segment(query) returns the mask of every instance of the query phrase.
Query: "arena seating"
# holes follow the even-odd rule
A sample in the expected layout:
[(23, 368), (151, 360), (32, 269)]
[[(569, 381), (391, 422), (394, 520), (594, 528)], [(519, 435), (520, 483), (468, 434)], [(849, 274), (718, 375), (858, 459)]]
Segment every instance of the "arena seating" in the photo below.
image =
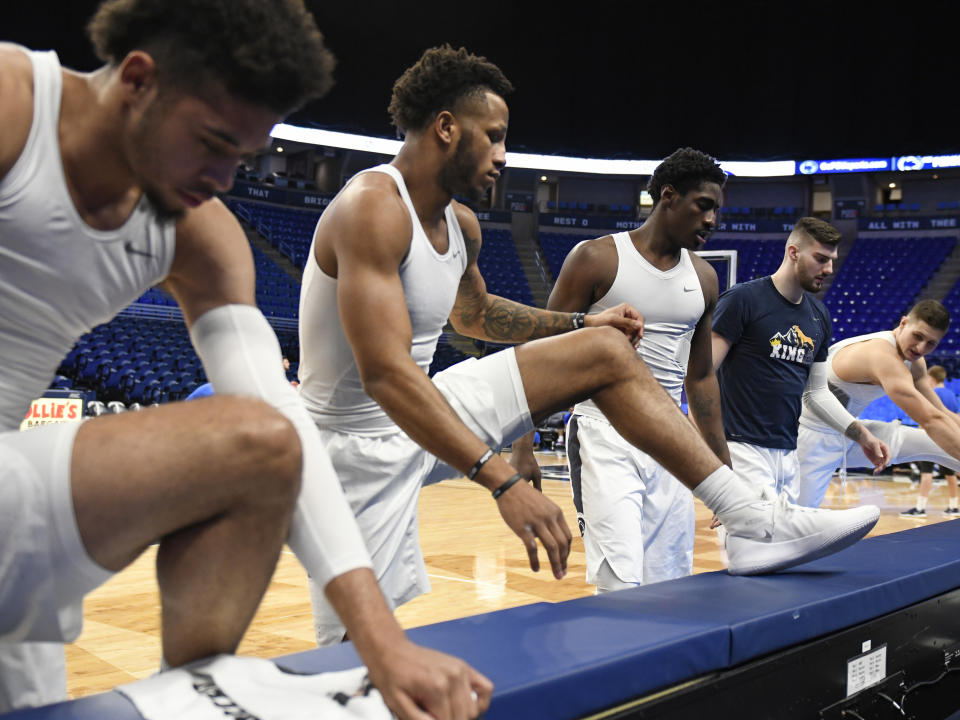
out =
[[(951, 315), (953, 321), (949, 330), (938, 348), (938, 354), (953, 356), (960, 354), (960, 281), (947, 293), (942, 302)], [(939, 363), (944, 365), (952, 376), (960, 369), (955, 362), (951, 368), (943, 363)], [(959, 358), (953, 358), (960, 362)]]
[(597, 237), (599, 233), (589, 234), (567, 234), (544, 231), (538, 233), (538, 239), (549, 268), (554, 278), (558, 276), (564, 260), (575, 245), (583, 240)]
[(484, 229), (482, 246), (478, 262), (481, 273), (484, 278), (489, 292), (528, 305), (533, 305), (533, 298), (510, 231), (505, 229)]
[(743, 282), (772, 274), (779, 266), (782, 260), (784, 251), (784, 243), (783, 239), (769, 240), (749, 238), (711, 237), (704, 249), (709, 250), (737, 250), (737, 282)]
[(902, 315), (914, 302), (917, 296), (952, 250), (957, 240), (952, 237), (917, 237), (911, 238), (880, 238), (858, 239), (841, 265), (835, 281), (826, 295), (825, 301), (834, 322), (834, 340), (894, 327)]
[(252, 246), (256, 270), (256, 303), (267, 317), (273, 317), (296, 318), (298, 314), (300, 290), (300, 284), (293, 279), (260, 250)]
[(297, 267), (301, 268), (305, 265), (314, 230), (321, 213), (316, 211), (293, 209), (278, 205), (242, 201), (230, 198), (227, 205), (236, 215), (244, 220)]
[[(83, 337), (64, 362), (54, 386), (95, 389), (99, 400), (146, 404), (184, 397), (205, 378), (180, 322), (119, 319)], [(893, 327), (956, 244), (956, 237), (857, 239), (825, 299), (834, 321), (834, 339)], [(229, 199), (229, 207), (294, 262), (302, 266), (319, 213), (267, 204)], [(490, 292), (530, 305), (534, 302), (509, 229), (486, 228), (479, 264)], [(257, 271), (257, 304), (268, 318), (297, 318), (300, 285), (257, 248), (252, 246)], [(738, 278), (741, 282), (773, 273), (782, 258), (782, 241), (716, 236), (707, 244), (710, 250), (732, 249), (738, 251)], [(599, 234), (539, 232), (539, 241), (552, 274), (557, 275), (567, 254), (579, 242)], [(960, 323), (955, 323), (931, 361), (944, 365), (952, 376), (960, 372)], [(468, 357), (442, 337), (430, 370), (431, 375)], [(160, 308), (176, 305), (173, 299), (159, 289), (151, 289), (138, 299), (137, 305)], [(954, 316), (960, 316), (960, 284), (943, 300)], [(284, 344), (286, 354), (294, 361), (293, 378), (299, 354), (295, 334), (291, 332)], [(790, 217), (797, 208), (768, 208), (770, 216)], [(754, 212), (749, 208), (724, 208), (727, 216)]]
[[(60, 365), (54, 386), (94, 390), (100, 402), (120, 401), (128, 405), (135, 403), (146, 405), (181, 399), (206, 380), (202, 366), (193, 349), (183, 321), (154, 319), (132, 316), (122, 316), (96, 328), (82, 337)], [(296, 332), (280, 330), (278, 334), (284, 352), (292, 359), (298, 358)]]
[(145, 405), (184, 397), (206, 379), (199, 361), (193, 350), (183, 323), (131, 317), (119, 317), (83, 336), (62, 362), (58, 372), (73, 379), (73, 387), (94, 389), (100, 402), (121, 401), (127, 404), (135, 402)]
[(797, 220), (804, 214), (802, 208), (790, 206), (761, 207), (724, 206), (720, 214), (722, 220), (749, 221), (765, 220), (770, 219), (779, 221), (790, 222)]

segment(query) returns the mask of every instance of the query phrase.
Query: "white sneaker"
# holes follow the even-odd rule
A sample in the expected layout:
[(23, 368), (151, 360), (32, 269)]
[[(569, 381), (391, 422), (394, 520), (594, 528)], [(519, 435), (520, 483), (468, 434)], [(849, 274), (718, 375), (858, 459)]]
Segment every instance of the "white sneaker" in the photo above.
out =
[[(792, 505), (784, 492), (778, 498), (772, 489), (764, 488), (760, 501), (736, 511), (733, 524), (728, 519), (726, 546), (729, 562), (728, 573), (735, 575), (748, 575), (765, 573), (787, 568), (828, 555), (850, 546), (869, 532), (879, 519), (879, 508), (873, 505), (866, 505), (844, 510), (830, 510)], [(730, 529), (731, 524), (737, 527), (736, 531)]]

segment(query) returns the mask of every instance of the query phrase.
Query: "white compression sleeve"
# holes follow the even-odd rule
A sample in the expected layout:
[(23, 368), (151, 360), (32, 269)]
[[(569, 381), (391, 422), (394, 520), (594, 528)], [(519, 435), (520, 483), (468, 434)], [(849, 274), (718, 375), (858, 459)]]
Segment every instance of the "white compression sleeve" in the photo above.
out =
[(857, 420), (830, 391), (827, 380), (827, 362), (816, 362), (812, 364), (806, 387), (803, 394), (803, 404), (811, 410), (815, 416), (843, 435), (851, 424)]
[(370, 557), (317, 429), (297, 393), (287, 380), (282, 369), (282, 354), (275, 334), (258, 308), (245, 305), (224, 305), (204, 313), (191, 328), (191, 338), (216, 393), (252, 396), (270, 404), (291, 421), (301, 441), (303, 470), (300, 494), (292, 521), (288, 542), (300, 561), (320, 587), (324, 587), (331, 579), (357, 567), (371, 567)]

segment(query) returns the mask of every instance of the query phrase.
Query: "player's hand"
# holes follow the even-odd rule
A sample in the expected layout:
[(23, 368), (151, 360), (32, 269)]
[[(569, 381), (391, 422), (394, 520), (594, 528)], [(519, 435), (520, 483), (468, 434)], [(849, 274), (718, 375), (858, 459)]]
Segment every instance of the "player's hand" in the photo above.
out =
[(380, 692), (388, 708), (401, 720), (473, 720), (488, 709), (493, 688), (492, 682), (463, 661), (450, 655), (416, 645), (405, 638), (378, 653), (374, 662), (367, 662), (371, 682)]
[(721, 526), (722, 524), (717, 515), (713, 515), (711, 522), (708, 529), (715, 529)]
[(538, 539), (546, 551), (555, 577), (560, 580), (566, 573), (572, 535), (561, 511), (552, 501), (525, 482), (520, 481), (504, 492), (496, 501), (501, 515), (508, 526), (523, 542), (527, 551), (530, 567), (536, 573), (539, 569), (539, 562), (537, 544)]
[(600, 313), (585, 315), (584, 327), (609, 326), (613, 327), (624, 333), (636, 348), (643, 335), (644, 325), (644, 316), (628, 303), (622, 303)]
[(866, 457), (874, 466), (874, 474), (875, 476), (891, 463), (891, 452), (888, 446), (864, 427), (862, 433), (859, 443)]
[(518, 447), (516, 442), (511, 452), (511, 456), (509, 462), (524, 479), (532, 483), (533, 487), (539, 491), (542, 491), (542, 480), (541, 469), (532, 449)]

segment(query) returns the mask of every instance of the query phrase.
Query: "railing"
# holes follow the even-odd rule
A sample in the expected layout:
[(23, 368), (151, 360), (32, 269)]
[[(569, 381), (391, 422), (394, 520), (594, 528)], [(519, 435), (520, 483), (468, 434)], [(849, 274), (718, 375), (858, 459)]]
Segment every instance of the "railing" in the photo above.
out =
[[(179, 307), (146, 305), (141, 303), (134, 303), (119, 312), (118, 317), (134, 317), (158, 320), (183, 322), (183, 316)], [(298, 319), (265, 316), (268, 322), (275, 330), (298, 330)]]

